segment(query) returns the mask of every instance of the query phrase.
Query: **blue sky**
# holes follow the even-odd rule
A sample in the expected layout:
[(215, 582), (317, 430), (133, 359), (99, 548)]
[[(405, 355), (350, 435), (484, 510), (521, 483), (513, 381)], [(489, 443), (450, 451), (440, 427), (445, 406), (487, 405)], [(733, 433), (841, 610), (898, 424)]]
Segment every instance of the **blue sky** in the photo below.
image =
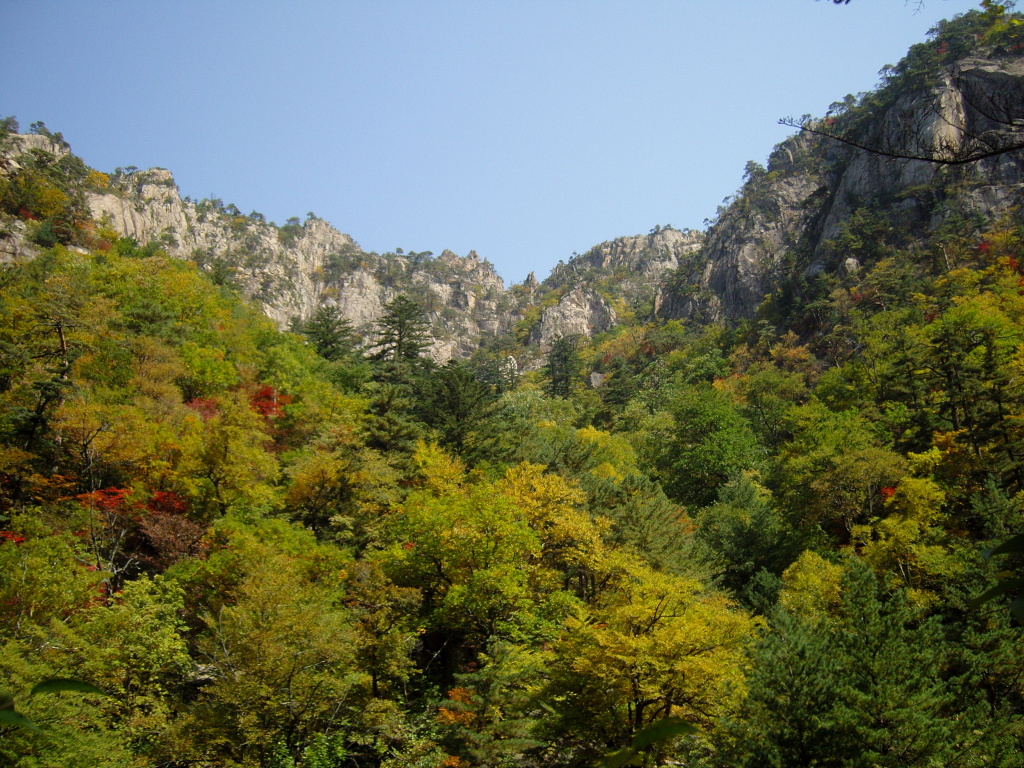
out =
[(494, 263), (508, 285), (533, 270), (542, 279), (558, 261), (613, 237), (647, 232), (656, 225), (698, 228), (739, 185), (746, 160), (762, 161), (789, 131), (775, 123), (782, 116), (824, 112), (832, 101), (874, 87), (881, 66), (893, 63), (938, 20), (977, 7), (975, 0), (854, 0), (844, 7), (811, 0), (450, 0), (307, 1), (1, 0), (0, 5), (0, 115), (17, 115), (24, 129), (36, 119), (62, 134), (89, 165), (105, 171), (119, 166), (166, 167), (174, 173), (183, 196), (215, 196), (279, 222), (314, 211), (369, 250), (476, 251)]

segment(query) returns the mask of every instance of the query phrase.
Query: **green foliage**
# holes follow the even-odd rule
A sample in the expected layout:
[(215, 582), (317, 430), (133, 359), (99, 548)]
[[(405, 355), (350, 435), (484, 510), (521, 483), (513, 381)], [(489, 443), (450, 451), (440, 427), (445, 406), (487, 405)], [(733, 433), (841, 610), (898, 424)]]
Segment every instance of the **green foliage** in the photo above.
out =
[(309, 340), (320, 356), (328, 360), (335, 360), (352, 355), (356, 347), (356, 341), (351, 322), (344, 318), (339, 307), (324, 304), (320, 306), (309, 320), (302, 325), (301, 331)]
[(751, 609), (763, 611), (774, 602), (776, 593), (782, 584), (780, 576), (798, 555), (798, 534), (789, 526), (774, 505), (769, 492), (748, 475), (738, 477), (723, 488), (717, 503), (701, 511), (696, 518), (696, 535), (717, 575), (718, 581)]
[(719, 488), (740, 472), (755, 465), (760, 452), (755, 436), (732, 402), (717, 389), (706, 386), (684, 388), (667, 404), (671, 422), (641, 439), (641, 454), (647, 457), (669, 496), (688, 506), (704, 506), (715, 502)]
[(417, 360), (421, 357), (429, 342), (427, 331), (428, 325), (423, 308), (404, 294), (399, 294), (385, 305), (385, 312), (377, 323), (377, 335), (372, 359), (380, 361), (385, 361), (398, 364)]
[(547, 380), (546, 392), (553, 397), (568, 397), (579, 384), (582, 378), (580, 370), (582, 363), (578, 350), (581, 338), (577, 335), (569, 335), (560, 338), (553, 343), (548, 355), (544, 370), (544, 374)]
[(424, 422), (437, 430), (440, 444), (459, 454), (463, 453), (470, 441), (479, 442), (481, 438), (477, 434), (487, 415), (489, 405), (494, 402), (495, 396), (490, 387), (478, 379), (467, 364), (452, 360), (423, 379), (420, 394), (419, 411)]
[(419, 493), (411, 495), (403, 505), (403, 513), (393, 528), (395, 542), (384, 554), (385, 569), (399, 585), (419, 587), (423, 594), (425, 607), (431, 609), (434, 625), (465, 634), (476, 643), (493, 636), (518, 638), (530, 625), (523, 614), (529, 612), (532, 602), (529, 586), (530, 562), (540, 555), (540, 540), (508, 502), (485, 483), (451, 494)]
[(868, 568), (851, 560), (845, 570), (837, 617), (830, 622), (797, 619), (782, 612), (775, 616), (773, 630), (755, 649), (748, 698), (738, 718), (730, 726), (737, 736), (735, 764), (755, 766), (856, 765), (1020, 764), (1014, 729), (1008, 728), (1007, 711), (992, 707), (975, 685), (975, 673), (953, 665), (955, 646), (945, 639), (939, 621), (922, 617), (900, 594), (886, 598)]
[[(55, 154), (38, 149), (32, 149), (18, 156), (15, 171), (0, 176), (0, 213), (28, 221), (30, 238), (39, 246), (48, 248), (58, 244), (84, 243), (88, 238), (89, 210), (83, 187), (89, 171), (80, 158), (71, 154)], [(58, 144), (63, 140), (56, 134), (53, 141)]]

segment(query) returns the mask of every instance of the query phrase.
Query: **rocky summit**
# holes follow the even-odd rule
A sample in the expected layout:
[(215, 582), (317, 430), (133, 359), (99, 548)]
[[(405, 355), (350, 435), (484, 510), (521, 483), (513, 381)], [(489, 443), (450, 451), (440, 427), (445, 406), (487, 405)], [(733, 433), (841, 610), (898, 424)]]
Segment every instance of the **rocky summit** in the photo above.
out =
[[(657, 226), (648, 233), (604, 242), (555, 266), (549, 277), (506, 287), (489, 261), (475, 253), (367, 252), (351, 237), (313, 214), (278, 225), (215, 199), (183, 199), (170, 171), (161, 168), (79, 173), (78, 205), (98, 231), (157, 245), (172, 256), (191, 261), (259, 306), (282, 330), (308, 320), (320, 306), (335, 307), (367, 341), (388, 302), (403, 292), (421, 305), (429, 315), (432, 359), (467, 358), (489, 339), (514, 335), (521, 345), (519, 357), (537, 362), (556, 340), (571, 335), (590, 337), (626, 322), (677, 319), (694, 323), (739, 322), (773, 311), (828, 275), (841, 281), (881, 255), (857, 250), (865, 228), (889, 226), (905, 241), (929, 237), (955, 217), (999, 218), (1020, 211), (1022, 164), (1015, 153), (987, 151), (1015, 140), (1016, 118), (1024, 101), (1024, 60), (999, 46), (918, 47), (886, 76), (879, 91), (835, 103), (824, 119), (800, 123), (805, 129), (776, 146), (765, 166), (749, 162), (741, 189), (723, 205), (705, 232)], [(0, 173), (9, 177), (27, 162), (85, 167), (60, 137), (16, 133), (4, 140)], [(34, 223), (4, 213), (0, 222), (0, 259), (12, 261), (35, 253), (29, 232)]]
[[(462, 257), (447, 249), (437, 256), (429, 252), (369, 253), (327, 221), (312, 215), (277, 226), (256, 213), (247, 215), (217, 199), (196, 201), (182, 197), (171, 172), (163, 168), (119, 170), (110, 175), (93, 172), (79, 191), (96, 228), (143, 244), (156, 243), (171, 256), (195, 262), (218, 282), (229, 284), (260, 307), (282, 330), (310, 318), (319, 306), (334, 306), (367, 339), (388, 302), (402, 292), (425, 307), (431, 322), (431, 357), (438, 362), (469, 356), (485, 338), (505, 335), (524, 322), (523, 337), (539, 353), (560, 337), (573, 334), (588, 336), (610, 329), (631, 305), (652, 304), (662, 277), (699, 246), (702, 234), (660, 227), (649, 235), (622, 238), (602, 244), (560, 266), (541, 284), (533, 276), (507, 289), (491, 263), (473, 251)], [(3, 168), (13, 173), (29, 158), (51, 164), (74, 158), (66, 144), (39, 134), (14, 134), (3, 149)], [(0, 232), (0, 258), (9, 261), (33, 256), (37, 249), (26, 236), (26, 223), (11, 218)]]

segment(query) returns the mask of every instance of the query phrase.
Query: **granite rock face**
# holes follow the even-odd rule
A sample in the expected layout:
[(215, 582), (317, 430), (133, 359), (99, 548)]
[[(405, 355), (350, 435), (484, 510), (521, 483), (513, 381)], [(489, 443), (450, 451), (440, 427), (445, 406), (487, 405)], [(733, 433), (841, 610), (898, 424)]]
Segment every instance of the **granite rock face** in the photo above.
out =
[(283, 238), (279, 229), (273, 225), (201, 202), (183, 201), (171, 173), (163, 168), (129, 173), (115, 178), (110, 194), (90, 194), (89, 204), (95, 219), (107, 224), (123, 236), (131, 237), (141, 243), (159, 241), (171, 256), (193, 260), (204, 268), (220, 272), (238, 286), (246, 296), (260, 302), (266, 313), (283, 328), (293, 316), (303, 319), (312, 314), (318, 302), (324, 267), (331, 254), (356, 247), (352, 239), (319, 219), (309, 219), (299, 228), (289, 229)]
[(702, 246), (681, 263), (669, 284), (659, 292), (655, 304), (655, 312), (662, 316), (710, 321), (751, 316), (784, 275), (787, 264), (786, 255), (796, 248), (816, 215), (812, 202), (815, 195), (820, 195), (821, 177), (808, 169), (808, 165), (797, 160), (809, 157), (811, 146), (797, 136), (775, 151), (762, 177), (748, 179), (743, 191), (709, 230)]
[(530, 340), (545, 349), (560, 337), (573, 334), (591, 335), (608, 330), (627, 314), (649, 316), (653, 310), (655, 300), (663, 277), (699, 251), (704, 239), (702, 233), (690, 230), (680, 230), (670, 227), (657, 227), (648, 234), (623, 237), (602, 243), (556, 267), (540, 287), (545, 291), (556, 293), (557, 302), (543, 310), (539, 323), (532, 330)]
[(473, 252), (462, 258), (447, 250), (434, 260), (430, 254), (379, 254), (364, 252), (350, 236), (342, 233), (320, 218), (312, 217), (280, 227), (240, 213), (216, 202), (182, 200), (171, 173), (163, 169), (130, 172), (114, 179), (110, 193), (89, 195), (89, 203), (94, 217), (123, 236), (132, 237), (141, 243), (157, 240), (172, 256), (188, 259), (239, 288), (246, 297), (258, 302), (281, 329), (310, 317), (320, 305), (336, 305), (367, 340), (372, 337), (374, 325), (385, 310), (385, 305), (399, 293), (407, 293), (428, 309), (434, 340), (430, 353), (438, 362), (469, 355), (478, 345), (483, 334), (507, 332), (519, 317), (516, 304), (489, 263)]
[[(5, 177), (15, 174), (23, 166), (18, 158), (34, 150), (51, 154), (58, 158), (70, 153), (68, 145), (49, 136), (34, 134), (16, 134), (10, 136), (6, 146), (0, 156), (0, 175)], [(25, 222), (14, 218), (0, 215), (0, 264), (31, 258), (37, 254), (39, 249), (29, 241)]]
[(607, 330), (620, 320), (621, 308), (654, 300), (661, 277), (700, 247), (702, 233), (660, 227), (648, 235), (621, 238), (599, 245), (559, 267), (542, 284), (531, 274), (522, 285), (507, 289), (491, 264), (472, 251), (463, 258), (447, 250), (435, 257), (431, 254), (378, 254), (363, 251), (355, 241), (319, 217), (279, 227), (253, 218), (216, 202), (182, 200), (172, 175), (162, 168), (123, 174), (112, 181), (110, 192), (88, 196), (95, 219), (142, 243), (157, 240), (173, 256), (192, 260), (221, 279), (236, 285), (245, 296), (260, 303), (267, 315), (283, 328), (310, 317), (320, 305), (337, 306), (368, 341), (388, 301), (403, 292), (428, 309), (434, 339), (430, 354), (438, 362), (470, 356), (485, 336), (509, 333), (535, 302), (547, 300), (536, 325), (525, 336), (543, 354), (556, 339), (569, 334), (591, 335)]
[(593, 291), (577, 286), (562, 296), (558, 303), (544, 310), (540, 322), (531, 335), (531, 341), (539, 345), (543, 351), (548, 349), (554, 341), (566, 336), (577, 335), (588, 337), (611, 328), (617, 321), (616, 313), (600, 295)]
[[(1022, 162), (1017, 153), (1002, 154), (962, 167), (872, 153), (826, 138), (799, 133), (778, 145), (765, 168), (749, 167), (745, 184), (710, 227), (700, 252), (668, 276), (656, 299), (656, 312), (660, 317), (708, 321), (751, 319), (762, 302), (787, 282), (825, 272), (850, 275), (860, 267), (833, 245), (857, 212), (867, 210), (906, 231), (925, 236), (954, 212), (993, 218), (1019, 214), (1024, 197)], [(863, 137), (865, 145), (938, 158), (957, 152), (969, 139), (1006, 128), (991, 120), (993, 102), (1024, 110), (1024, 58), (963, 58), (950, 67), (931, 89), (905, 92), (867, 123)]]

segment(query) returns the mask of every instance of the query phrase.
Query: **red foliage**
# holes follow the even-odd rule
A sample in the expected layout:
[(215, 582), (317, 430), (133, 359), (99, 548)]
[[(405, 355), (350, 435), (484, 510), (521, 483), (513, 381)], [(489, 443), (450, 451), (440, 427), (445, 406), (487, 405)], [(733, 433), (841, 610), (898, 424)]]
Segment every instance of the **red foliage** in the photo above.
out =
[[(202, 555), (204, 550), (203, 539), (206, 527), (185, 517), (189, 509), (189, 502), (170, 491), (155, 491), (146, 503), (129, 500), (130, 489), (108, 488), (75, 497), (82, 503), (102, 513), (97, 521), (100, 539), (123, 542), (116, 559), (130, 570), (137, 570), (139, 566), (152, 572), (165, 570), (170, 565), (185, 557)], [(96, 535), (96, 533), (83, 531), (75, 535)]]
[(883, 487), (880, 491), (883, 500), (887, 500), (894, 495), (896, 490), (895, 487)]
[(19, 534), (9, 531), (0, 531), (0, 541), (9, 541), (15, 544), (19, 544), (25, 541), (25, 538)]
[(32, 220), (38, 220), (39, 218), (38, 216), (33, 214), (25, 208), (20, 208), (17, 214), (22, 218)]
[(288, 405), (292, 400), (291, 396), (279, 394), (271, 385), (265, 385), (250, 392), (249, 401), (250, 407), (265, 418), (277, 418), (284, 415), (283, 406)]
[(203, 420), (205, 422), (217, 415), (218, 408), (215, 400), (211, 398), (194, 398), (184, 405), (197, 412)]
[(188, 502), (172, 492), (155, 491), (147, 505), (152, 512), (160, 512), (170, 514), (183, 514), (187, 512), (189, 508)]
[(407, 550), (411, 550), (414, 549), (415, 545), (413, 542), (407, 542), (402, 545), (403, 549)]
[(83, 505), (93, 507), (106, 512), (137, 514), (138, 510), (138, 505), (132, 502), (128, 502), (126, 497), (131, 493), (131, 489), (119, 488), (107, 488), (88, 493), (75, 496)]

